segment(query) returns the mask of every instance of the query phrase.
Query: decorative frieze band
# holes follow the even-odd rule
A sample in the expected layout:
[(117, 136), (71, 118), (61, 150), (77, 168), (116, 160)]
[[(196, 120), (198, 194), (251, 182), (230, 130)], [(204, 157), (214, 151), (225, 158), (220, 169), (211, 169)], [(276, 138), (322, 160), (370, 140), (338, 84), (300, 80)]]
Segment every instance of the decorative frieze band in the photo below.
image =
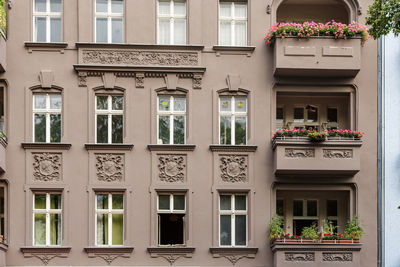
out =
[(118, 181), (122, 181), (124, 177), (123, 178), (124, 170), (124, 154), (96, 154), (96, 174), (99, 181), (111, 182)]
[(298, 262), (304, 262), (311, 261), (315, 261), (315, 254), (312, 252), (297, 253), (295, 252), (287, 252), (289, 253), (285, 253), (285, 261)]
[(336, 261), (340, 262), (353, 261), (353, 254), (351, 253), (337, 253), (323, 252), (323, 261)]
[(323, 152), (323, 157), (326, 158), (336, 158), (340, 159), (349, 158), (353, 158), (353, 150), (351, 149), (324, 149)]
[(220, 164), (221, 180), (225, 182), (235, 183), (240, 182), (246, 182), (247, 180), (247, 173), (248, 169), (247, 160), (247, 156), (245, 155), (224, 155), (220, 157)]
[(285, 151), (285, 157), (294, 158), (314, 158), (315, 156), (315, 151), (314, 149), (306, 148), (286, 148)]
[(168, 155), (158, 155), (158, 162), (159, 160), (158, 169), (158, 173), (159, 171), (158, 177), (160, 181), (172, 183), (173, 182), (184, 182), (185, 178), (186, 168), (186, 155), (177, 155), (172, 154)]
[(62, 157), (61, 153), (33, 153), (33, 174), (34, 180), (39, 181), (47, 182), (48, 181), (61, 181), (61, 169)]

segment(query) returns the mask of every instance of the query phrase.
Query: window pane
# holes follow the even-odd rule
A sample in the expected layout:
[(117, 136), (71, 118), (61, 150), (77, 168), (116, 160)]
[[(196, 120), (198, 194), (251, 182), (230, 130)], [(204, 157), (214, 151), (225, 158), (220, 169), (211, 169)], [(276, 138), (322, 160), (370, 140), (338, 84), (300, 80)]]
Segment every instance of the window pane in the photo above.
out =
[(108, 96), (97, 96), (97, 109), (100, 110), (107, 110), (108, 108)]
[(111, 12), (114, 13), (123, 13), (123, 0), (112, 0), (111, 3)]
[(46, 18), (42, 17), (35, 17), (35, 22), (36, 40), (38, 42), (47, 42), (46, 35)]
[(307, 203), (307, 216), (317, 216), (317, 201), (315, 200), (308, 200)]
[(46, 0), (35, 0), (35, 11), (38, 12), (46, 12)]
[(45, 114), (35, 114), (35, 142), (46, 142), (46, 118)]
[(247, 110), (247, 103), (246, 98), (236, 98), (235, 101), (235, 111), (238, 112), (246, 112)]
[(62, 98), (60, 94), (53, 94), (49, 95), (50, 97), (50, 108), (53, 109), (61, 109), (62, 105)]
[(106, 115), (97, 115), (97, 143), (108, 143), (108, 116)]
[(280, 216), (284, 216), (284, 201), (281, 199), (277, 199), (276, 202), (276, 214)]
[(107, 25), (107, 19), (105, 18), (96, 18), (96, 42), (102, 42), (104, 43), (108, 42)]
[(230, 3), (220, 3), (220, 17), (231, 17), (231, 10), (232, 4)]
[(304, 120), (304, 108), (294, 108), (294, 122), (303, 122)]
[(61, 245), (61, 214), (50, 214), (50, 245)]
[(123, 116), (121, 115), (112, 115), (112, 143), (122, 143), (123, 141)]
[(122, 43), (123, 41), (123, 20), (119, 18), (117, 19), (113, 18), (112, 21), (112, 42), (115, 43)]
[(170, 13), (170, 2), (169, 0), (167, 1), (159, 1), (158, 9), (158, 13), (161, 15), (169, 15)]
[(46, 194), (35, 194), (34, 198), (35, 200), (35, 206), (34, 204), (35, 209), (46, 209)]
[(276, 110), (276, 121), (279, 122), (283, 122), (283, 115), (284, 117), (283, 112), (283, 108), (279, 108), (279, 106)]
[(112, 214), (112, 245), (123, 245), (123, 214)]
[(235, 11), (234, 9), (235, 15), (234, 13), (235, 17), (236, 18), (247, 18), (247, 4), (243, 4), (235, 3)]
[(50, 0), (50, 11), (53, 12), (61, 12), (62, 8), (62, 4), (61, 0)]
[(186, 109), (186, 98), (180, 97), (175, 97), (174, 100), (174, 111), (185, 111)]
[(50, 194), (50, 209), (61, 209), (61, 194)]
[(97, 233), (96, 232), (97, 245), (107, 245), (108, 243), (108, 214), (97, 214), (97, 223), (96, 227)]
[(174, 22), (174, 44), (178, 45), (187, 43), (186, 42), (186, 20), (184, 19), (175, 19)]
[(328, 108), (327, 116), (328, 118), (328, 122), (337, 122), (337, 108)]
[(317, 122), (318, 120), (318, 108), (314, 107), (309, 107), (307, 110), (307, 121), (310, 122)]
[(338, 214), (338, 205), (337, 200), (327, 200), (327, 216), (337, 216)]
[(231, 245), (231, 216), (229, 215), (221, 215), (220, 218), (220, 245)]
[(170, 208), (170, 195), (159, 195), (159, 210), (169, 210)]
[(177, 1), (175, 0), (174, 3), (174, 15), (185, 16), (186, 14), (186, 2), (184, 1)]
[(159, 214), (158, 219), (159, 217), (159, 227), (160, 231), (159, 236), (159, 241), (160, 245), (184, 245), (184, 228), (185, 214)]
[(247, 44), (247, 22), (242, 22), (236, 21), (235, 24), (235, 45), (240, 46), (246, 46)]
[(184, 144), (185, 142), (185, 117), (183, 116), (174, 116), (174, 144)]
[(246, 215), (236, 215), (235, 218), (235, 245), (245, 246), (247, 238), (246, 237)]
[(220, 198), (220, 210), (231, 210), (231, 195), (221, 195)]
[(61, 142), (61, 114), (50, 114), (50, 142)]
[(229, 145), (231, 145), (231, 117), (221, 116), (220, 119), (220, 144)]
[(245, 145), (246, 143), (246, 124), (247, 118), (245, 117), (236, 117), (235, 120), (235, 144), (238, 145)]
[(34, 244), (37, 245), (46, 245), (46, 215), (44, 214), (35, 214), (34, 217)]
[(123, 194), (113, 194), (112, 197), (112, 209), (123, 209)]
[(50, 21), (50, 41), (53, 42), (61, 42), (61, 18), (51, 18)]
[(303, 201), (301, 200), (294, 200), (293, 203), (293, 216), (303, 216)]
[(160, 17), (159, 22), (158, 43), (161, 44), (170, 44), (170, 19), (161, 19)]
[(185, 210), (185, 196), (183, 195), (175, 195), (173, 196), (174, 202), (174, 210)]
[(231, 112), (231, 98), (220, 98), (220, 111), (224, 111)]
[(231, 22), (229, 21), (221, 21), (220, 24), (219, 34), (220, 38), (219, 43), (221, 45), (231, 45)]
[(108, 209), (108, 195), (106, 194), (98, 194), (96, 195), (97, 201), (96, 201), (97, 203), (97, 209)]
[(161, 139), (162, 144), (169, 144), (170, 142), (170, 117), (168, 116), (159, 116), (159, 143)]
[(46, 95), (44, 94), (35, 94), (34, 96), (34, 100), (35, 104), (34, 102), (35, 109), (45, 109), (46, 107)]
[(159, 99), (159, 110), (162, 111), (169, 111), (170, 109), (170, 97), (168, 96), (160, 96)]
[(235, 210), (246, 210), (247, 208), (246, 200), (246, 196), (244, 195), (236, 195), (235, 198)]
[(107, 12), (107, 0), (96, 0), (96, 12)]
[(123, 96), (112, 96), (112, 110), (123, 110), (123, 100), (124, 100)]

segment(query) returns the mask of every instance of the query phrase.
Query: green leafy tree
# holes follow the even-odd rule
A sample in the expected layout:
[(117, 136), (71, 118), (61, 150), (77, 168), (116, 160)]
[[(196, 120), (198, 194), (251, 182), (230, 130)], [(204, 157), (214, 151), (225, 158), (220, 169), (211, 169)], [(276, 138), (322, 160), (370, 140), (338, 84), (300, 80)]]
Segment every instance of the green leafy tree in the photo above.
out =
[(371, 26), (369, 32), (371, 36), (375, 39), (379, 38), (380, 36), (388, 34), (392, 31), (397, 36), (400, 32), (400, 0), (374, 0), (373, 4), (369, 6), (368, 12), (368, 16), (366, 20), (366, 24)]

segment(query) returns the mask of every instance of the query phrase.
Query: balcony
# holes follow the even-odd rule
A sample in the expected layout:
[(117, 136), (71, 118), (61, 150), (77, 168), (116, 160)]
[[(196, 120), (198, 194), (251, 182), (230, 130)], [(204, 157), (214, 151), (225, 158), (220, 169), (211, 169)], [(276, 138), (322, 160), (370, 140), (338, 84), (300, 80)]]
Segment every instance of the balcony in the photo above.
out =
[(307, 76), (312, 77), (316, 76), (335, 77), (352, 77), (356, 76), (360, 69), (361, 63), (361, 38), (356, 37), (345, 40), (343, 39), (337, 40), (332, 37), (325, 37), (295, 38), (290, 37), (286, 38), (277, 38), (274, 47), (274, 76)]
[(0, 137), (0, 174), (5, 172), (6, 170), (6, 149), (7, 143), (3, 137)]
[(327, 267), (332, 266), (351, 266), (355, 267), (360, 266), (360, 256), (361, 244), (317, 244), (313, 243), (297, 244), (274, 243), (270, 246), (274, 255), (274, 267), (279, 267), (294, 266), (298, 267), (305, 266), (303, 267), (323, 266)]
[(0, 73), (1, 73), (6, 71), (6, 38), (4, 33), (0, 29)]
[(307, 137), (281, 137), (274, 139), (272, 144), (274, 156), (274, 173), (278, 176), (307, 176), (330, 177), (334, 176), (349, 177), (355, 175), (360, 169), (360, 148), (362, 144), (362, 140), (353, 139), (349, 138), (331, 137), (322, 142), (310, 142)]

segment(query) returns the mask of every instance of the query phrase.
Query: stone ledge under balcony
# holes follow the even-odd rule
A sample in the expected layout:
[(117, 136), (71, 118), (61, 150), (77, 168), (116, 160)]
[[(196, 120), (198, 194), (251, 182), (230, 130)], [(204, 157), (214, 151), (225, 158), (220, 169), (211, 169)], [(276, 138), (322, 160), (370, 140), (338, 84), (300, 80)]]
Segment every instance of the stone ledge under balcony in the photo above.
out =
[(322, 142), (314, 143), (306, 139), (294, 138), (287, 138), (285, 139), (277, 139), (273, 141), (274, 165), (274, 172), (276, 176), (297, 176), (330, 177), (351, 177), (360, 171), (360, 148), (362, 144), (362, 140), (344, 139), (329, 140)]

